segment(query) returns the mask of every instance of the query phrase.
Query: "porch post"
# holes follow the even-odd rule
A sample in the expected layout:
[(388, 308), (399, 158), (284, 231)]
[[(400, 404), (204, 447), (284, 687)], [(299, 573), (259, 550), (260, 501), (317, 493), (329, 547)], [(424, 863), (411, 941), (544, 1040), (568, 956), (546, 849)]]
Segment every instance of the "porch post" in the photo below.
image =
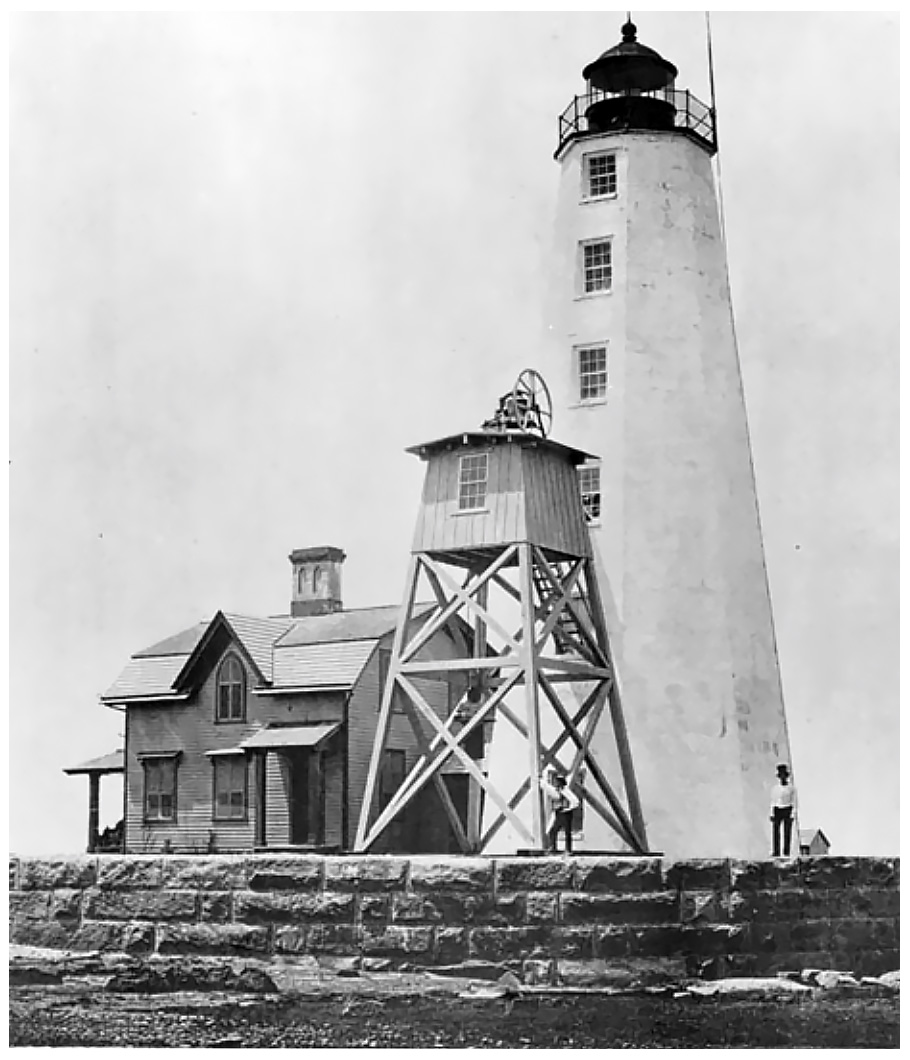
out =
[(93, 772), (89, 772), (89, 804), (88, 827), (88, 853), (94, 853), (98, 847), (99, 829), (100, 789), (100, 774)]

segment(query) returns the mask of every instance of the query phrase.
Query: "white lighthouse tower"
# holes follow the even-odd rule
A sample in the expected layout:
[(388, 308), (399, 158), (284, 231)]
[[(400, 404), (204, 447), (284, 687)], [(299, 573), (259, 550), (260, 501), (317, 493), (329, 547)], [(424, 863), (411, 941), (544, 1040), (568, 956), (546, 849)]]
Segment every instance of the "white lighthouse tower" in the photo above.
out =
[(586, 90), (560, 116), (557, 159), (561, 167), (546, 372), (554, 391), (561, 429), (568, 442), (599, 457), (579, 472), (608, 607), (607, 618), (651, 848), (679, 857), (766, 857), (770, 851), (768, 796), (778, 762), (791, 764), (712, 158), (717, 149), (713, 110), (675, 86), (676, 67), (637, 40), (632, 22), (622, 27), (622, 42), (585, 67)]

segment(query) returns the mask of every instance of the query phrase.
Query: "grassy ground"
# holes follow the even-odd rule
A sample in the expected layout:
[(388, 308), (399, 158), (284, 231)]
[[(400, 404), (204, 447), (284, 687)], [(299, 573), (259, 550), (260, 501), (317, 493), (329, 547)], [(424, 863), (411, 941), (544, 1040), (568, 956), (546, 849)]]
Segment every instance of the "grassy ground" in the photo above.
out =
[(91, 992), (75, 994), (38, 987), (13, 987), (10, 991), (10, 1046), (274, 1047), (383, 1047), (387, 1048), (476, 1047), (496, 1048), (637, 1047), (695, 1048), (700, 1047), (899, 1047), (899, 999), (815, 999), (784, 1002), (630, 996), (526, 997), (480, 1001), (440, 995), (374, 997), (349, 995), (265, 998), (192, 995), (142, 997)]

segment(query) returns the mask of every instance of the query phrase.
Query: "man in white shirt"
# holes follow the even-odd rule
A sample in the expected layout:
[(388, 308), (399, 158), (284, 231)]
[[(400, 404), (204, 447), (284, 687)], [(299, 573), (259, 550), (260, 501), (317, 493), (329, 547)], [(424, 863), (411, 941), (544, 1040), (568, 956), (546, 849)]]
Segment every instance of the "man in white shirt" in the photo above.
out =
[(784, 763), (776, 768), (778, 780), (771, 792), (771, 816), (773, 839), (773, 857), (779, 857), (783, 847), (783, 856), (790, 857), (791, 842), (796, 804), (796, 790), (790, 781), (789, 769)]
[(572, 812), (580, 805), (580, 801), (567, 785), (565, 777), (551, 770), (549, 780), (541, 777), (541, 786), (547, 798), (549, 811), (546, 823), (546, 831), (548, 852), (556, 853), (559, 831), (564, 831), (566, 853), (572, 853)]

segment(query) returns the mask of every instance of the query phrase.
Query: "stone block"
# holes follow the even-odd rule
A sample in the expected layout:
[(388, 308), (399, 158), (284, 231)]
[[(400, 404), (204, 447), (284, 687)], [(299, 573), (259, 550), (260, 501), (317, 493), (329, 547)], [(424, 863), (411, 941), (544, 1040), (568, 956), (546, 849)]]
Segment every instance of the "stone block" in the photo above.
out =
[(799, 920), (791, 925), (791, 942), (794, 952), (800, 953), (807, 951), (825, 951), (831, 949), (831, 923), (828, 919), (808, 920)]
[(375, 855), (370, 857), (329, 857), (325, 859), (325, 873), (326, 887), (331, 890), (356, 892), (361, 894), (369, 892), (403, 890), (406, 885), (408, 863), (406, 859), (390, 856)]
[(557, 894), (553, 892), (530, 892), (525, 897), (525, 909), (527, 921), (531, 923), (541, 922), (553, 924), (557, 922), (559, 903)]
[(234, 921), (246, 923), (301, 922), (317, 921), (326, 922), (353, 922), (355, 909), (355, 895), (326, 893), (310, 894), (278, 893), (259, 893), (239, 891), (234, 894)]
[(76, 929), (76, 924), (34, 919), (23, 917), (17, 917), (10, 920), (9, 941), (14, 944), (53, 949), (64, 949), (69, 948), (70, 941)]
[(387, 894), (367, 894), (360, 897), (359, 902), (359, 917), (362, 922), (387, 922), (392, 915), (392, 896)]
[(679, 944), (683, 952), (703, 956), (725, 955), (747, 951), (750, 938), (749, 928), (745, 925), (701, 925), (697, 927), (684, 927), (679, 934)]
[(496, 858), (495, 863), (496, 884), (498, 891), (559, 891), (572, 889), (573, 883), (573, 865), (569, 859), (561, 857), (540, 857), (538, 858)]
[(157, 951), (161, 954), (198, 954), (260, 956), (268, 952), (268, 932), (265, 927), (236, 924), (176, 924), (171, 923), (159, 926)]
[(622, 924), (595, 928), (593, 935), (594, 939), (595, 956), (605, 959), (613, 959), (627, 957), (632, 953), (634, 940), (630, 928)]
[(475, 927), (470, 930), (469, 943), (471, 956), (485, 960), (495, 961), (504, 960), (519, 960), (548, 955), (548, 947), (549, 929), (541, 927)]
[(563, 893), (560, 898), (561, 922), (568, 925), (576, 924), (653, 924), (676, 923), (678, 918), (678, 904), (676, 891), (653, 894), (605, 894)]
[[(306, 929), (304, 947), (306, 952), (314, 954), (353, 955), (359, 952), (360, 929), (351, 924), (316, 924)], [(281, 928), (276, 934), (276, 949), (281, 938), (281, 950), (288, 952), (300, 952), (290, 948), (295, 944), (299, 944), (303, 928)]]
[(595, 955), (597, 936), (596, 928), (589, 927), (556, 927), (549, 931), (547, 950), (555, 957), (577, 960), (583, 960), (592, 959)]
[(246, 863), (244, 857), (237, 855), (213, 855), (204, 857), (177, 857), (164, 860), (162, 868), (162, 886), (168, 889), (184, 890), (217, 891), (221, 892), (246, 887)]
[(683, 923), (718, 923), (729, 920), (728, 905), (729, 896), (717, 891), (681, 891), (677, 891), (679, 920)]
[(861, 951), (852, 955), (852, 964), (847, 965), (859, 976), (878, 976), (898, 969), (900, 964), (900, 952), (898, 948)]
[(197, 894), (192, 891), (159, 891), (153, 892), (131, 891), (112, 891), (92, 890), (84, 895), (83, 910), (85, 918), (89, 920), (109, 921), (118, 920), (124, 921), (137, 920), (149, 921), (176, 920), (192, 921), (197, 917)]
[(158, 889), (161, 885), (163, 862), (160, 858), (141, 856), (112, 856), (99, 858), (97, 882), (99, 887), (108, 890), (137, 889)]
[(82, 889), (92, 886), (96, 881), (97, 859), (85, 857), (54, 859), (39, 858), (21, 860), (19, 868), (19, 887), (23, 890), (49, 890), (63, 888)]
[(282, 857), (252, 856), (245, 859), (245, 867), (247, 886), (249, 890), (257, 892), (315, 890), (320, 888), (323, 880), (323, 865), (324, 859), (310, 856), (288, 856)]
[(11, 857), (9, 859), (9, 891), (18, 890), (20, 885), (19, 881), (20, 871), (20, 859)]
[(900, 889), (863, 888), (848, 888), (841, 896), (841, 901), (837, 910), (832, 912), (832, 916), (843, 918), (855, 917), (860, 918), (895, 918), (900, 916)]
[(494, 899), (492, 894), (419, 894), (397, 894), (392, 896), (392, 921), (404, 923), (444, 923), (452, 925), (475, 924), (519, 924), (524, 922), (525, 915), (524, 896), (516, 894), (500, 896)]
[(81, 914), (83, 891), (66, 889), (51, 891), (48, 913), (50, 918), (63, 921), (79, 919)]
[(122, 937), (122, 948), (125, 952), (133, 954), (147, 954), (153, 952), (155, 943), (155, 926), (148, 923), (130, 923), (123, 928)]
[(899, 889), (899, 878), (900, 858), (871, 858), (859, 859), (857, 884), (879, 888), (892, 888)]
[(364, 926), (361, 935), (361, 946), (363, 955), (396, 957), (427, 962), (431, 959), (433, 948), (433, 928), (425, 926), (407, 926), (394, 925), (382, 927)]
[(663, 886), (660, 858), (624, 858), (620, 857), (600, 858), (583, 856), (572, 859), (576, 888), (581, 891), (607, 893), (638, 893), (662, 890)]
[(801, 868), (802, 883), (804, 887), (814, 889), (832, 889), (848, 887), (860, 882), (862, 859), (845, 857), (821, 856), (802, 859)]
[(10, 920), (48, 920), (51, 894), (45, 891), (12, 893), (9, 896), (9, 910)]
[(410, 883), (414, 892), (429, 892), (435, 895), (446, 893), (493, 893), (493, 861), (481, 858), (453, 858), (440, 857), (413, 857), (410, 864)]
[(676, 889), (684, 891), (727, 891), (730, 886), (730, 863), (728, 859), (700, 860), (691, 859), (664, 865), (664, 886), (669, 889)]
[(792, 947), (790, 925), (789, 923), (770, 922), (755, 922), (748, 927), (749, 937), (749, 949), (757, 953), (771, 953), (784, 954), (789, 953)]
[(463, 961), (469, 954), (468, 933), (464, 927), (438, 927), (435, 933), (435, 948), (434, 952), (436, 961), (443, 963), (450, 963)]
[(895, 929), (896, 921), (882, 918), (875, 919), (830, 920), (831, 940), (829, 946), (834, 949), (850, 951), (872, 949), (886, 949), (895, 948), (898, 944), (897, 932)]
[(232, 892), (203, 891), (200, 895), (200, 918), (202, 922), (226, 922), (232, 919)]
[[(671, 956), (682, 952), (682, 933), (684, 929), (677, 925), (662, 925), (660, 926), (628, 927), (630, 948), (628, 952), (637, 957), (652, 957)], [(601, 952), (601, 956), (607, 955)]]

